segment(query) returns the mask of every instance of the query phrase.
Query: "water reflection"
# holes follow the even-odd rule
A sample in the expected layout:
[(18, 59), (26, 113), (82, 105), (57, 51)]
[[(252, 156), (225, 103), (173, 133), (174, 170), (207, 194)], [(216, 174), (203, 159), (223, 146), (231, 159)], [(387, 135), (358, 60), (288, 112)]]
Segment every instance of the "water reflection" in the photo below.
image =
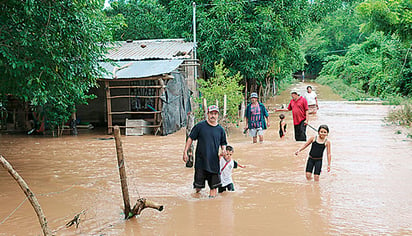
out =
[[(207, 190), (196, 196), (192, 188), (193, 169), (185, 168), (181, 160), (185, 137), (184, 130), (165, 137), (143, 136), (122, 136), (130, 197), (133, 205), (140, 196), (164, 204), (165, 210), (161, 212), (151, 209), (144, 210), (140, 216), (127, 221), (123, 220), (123, 207), (114, 140), (105, 140), (108, 136), (101, 132), (81, 134), (77, 137), (65, 136), (61, 138), (0, 135), (0, 153), (7, 158), (36, 194), (52, 229), (59, 235), (275, 235), (282, 235), (375, 235), (380, 234), (401, 235), (412, 234), (412, 189), (409, 180), (412, 176), (412, 142), (406, 140), (405, 136), (396, 134), (396, 128), (386, 125), (383, 121), (389, 107), (375, 104), (361, 104), (339, 100), (325, 87), (311, 83), (319, 97), (320, 111), (309, 119), (313, 127), (328, 123), (332, 145), (332, 169), (330, 173), (322, 171), (319, 184), (306, 180), (304, 172), (308, 149), (297, 156), (292, 153), (303, 143), (293, 141), (293, 127), (290, 113), (285, 112), (288, 129), (287, 137), (283, 140), (278, 139), (278, 113), (273, 112), (273, 107), (290, 102), (290, 95), (286, 92), (267, 102), (272, 111), (270, 115), (272, 126), (265, 134), (265, 143), (252, 145), (250, 138), (243, 135), (241, 129), (231, 130), (228, 141), (235, 148), (234, 159), (248, 168), (235, 170), (233, 176), (236, 192), (223, 194), (212, 200), (207, 199)], [(0, 235), (41, 235), (41, 230), (31, 205), (26, 201), (19, 207), (25, 196), (6, 170), (0, 170)], [(87, 210), (78, 228), (65, 228), (64, 225), (82, 210)], [(317, 134), (313, 130), (307, 129), (308, 137)], [(305, 88), (307, 84), (298, 84), (298, 88)]]

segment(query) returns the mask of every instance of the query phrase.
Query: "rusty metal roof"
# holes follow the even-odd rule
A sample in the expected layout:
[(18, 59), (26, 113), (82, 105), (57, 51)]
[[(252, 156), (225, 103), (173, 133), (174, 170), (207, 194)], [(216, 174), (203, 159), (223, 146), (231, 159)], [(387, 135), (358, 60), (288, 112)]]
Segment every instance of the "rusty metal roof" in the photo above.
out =
[(115, 47), (106, 54), (106, 58), (112, 60), (116, 61), (129, 60), (145, 60), (168, 59), (181, 59), (190, 58), (190, 55), (193, 48), (193, 42), (187, 42), (182, 39), (157, 39), (153, 40), (148, 40), (126, 41), (118, 41), (112, 46)]
[(185, 60), (148, 60), (146, 61), (124, 61), (116, 62), (115, 66), (108, 62), (100, 62), (99, 65), (106, 69), (108, 73), (101, 75), (100, 79), (133, 79), (142, 78), (160, 75), (167, 74), (175, 70)]

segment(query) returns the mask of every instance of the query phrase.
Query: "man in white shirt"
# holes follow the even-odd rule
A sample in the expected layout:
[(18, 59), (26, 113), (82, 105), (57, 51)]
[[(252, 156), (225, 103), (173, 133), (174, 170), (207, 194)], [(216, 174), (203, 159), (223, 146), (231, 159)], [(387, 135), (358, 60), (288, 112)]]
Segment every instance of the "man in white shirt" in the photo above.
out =
[(304, 97), (306, 98), (308, 105), (309, 110), (309, 114), (316, 114), (318, 109), (319, 109), (317, 97), (317, 94), (313, 91), (311, 86), (307, 86), (307, 92)]

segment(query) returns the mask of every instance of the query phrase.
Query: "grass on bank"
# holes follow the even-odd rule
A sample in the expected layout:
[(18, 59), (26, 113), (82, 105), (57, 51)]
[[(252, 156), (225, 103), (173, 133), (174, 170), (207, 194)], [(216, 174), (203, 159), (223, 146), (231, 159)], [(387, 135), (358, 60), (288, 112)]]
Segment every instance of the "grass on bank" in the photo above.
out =
[(362, 91), (356, 88), (350, 86), (344, 83), (345, 82), (332, 76), (321, 76), (316, 79), (316, 82), (320, 84), (329, 86), (334, 92), (338, 94), (343, 98), (350, 101), (373, 101), (380, 100), (386, 105), (395, 105), (393, 109), (389, 112), (387, 118), (386, 116), (386, 121), (390, 123), (404, 127), (408, 130), (407, 138), (412, 138), (412, 98), (407, 98), (395, 95), (390, 97), (383, 98), (374, 98), (366, 94)]

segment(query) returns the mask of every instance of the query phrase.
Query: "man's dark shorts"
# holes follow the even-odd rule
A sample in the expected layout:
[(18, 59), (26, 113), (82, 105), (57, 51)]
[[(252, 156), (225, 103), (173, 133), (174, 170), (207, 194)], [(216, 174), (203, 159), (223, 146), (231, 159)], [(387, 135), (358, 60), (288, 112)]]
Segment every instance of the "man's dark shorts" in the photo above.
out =
[(221, 185), (220, 175), (217, 173), (212, 173), (202, 169), (197, 169), (196, 167), (195, 172), (194, 178), (194, 182), (193, 184), (194, 188), (199, 188), (197, 189), (205, 188), (205, 181), (207, 180), (209, 188), (212, 189), (214, 189), (220, 187)]

